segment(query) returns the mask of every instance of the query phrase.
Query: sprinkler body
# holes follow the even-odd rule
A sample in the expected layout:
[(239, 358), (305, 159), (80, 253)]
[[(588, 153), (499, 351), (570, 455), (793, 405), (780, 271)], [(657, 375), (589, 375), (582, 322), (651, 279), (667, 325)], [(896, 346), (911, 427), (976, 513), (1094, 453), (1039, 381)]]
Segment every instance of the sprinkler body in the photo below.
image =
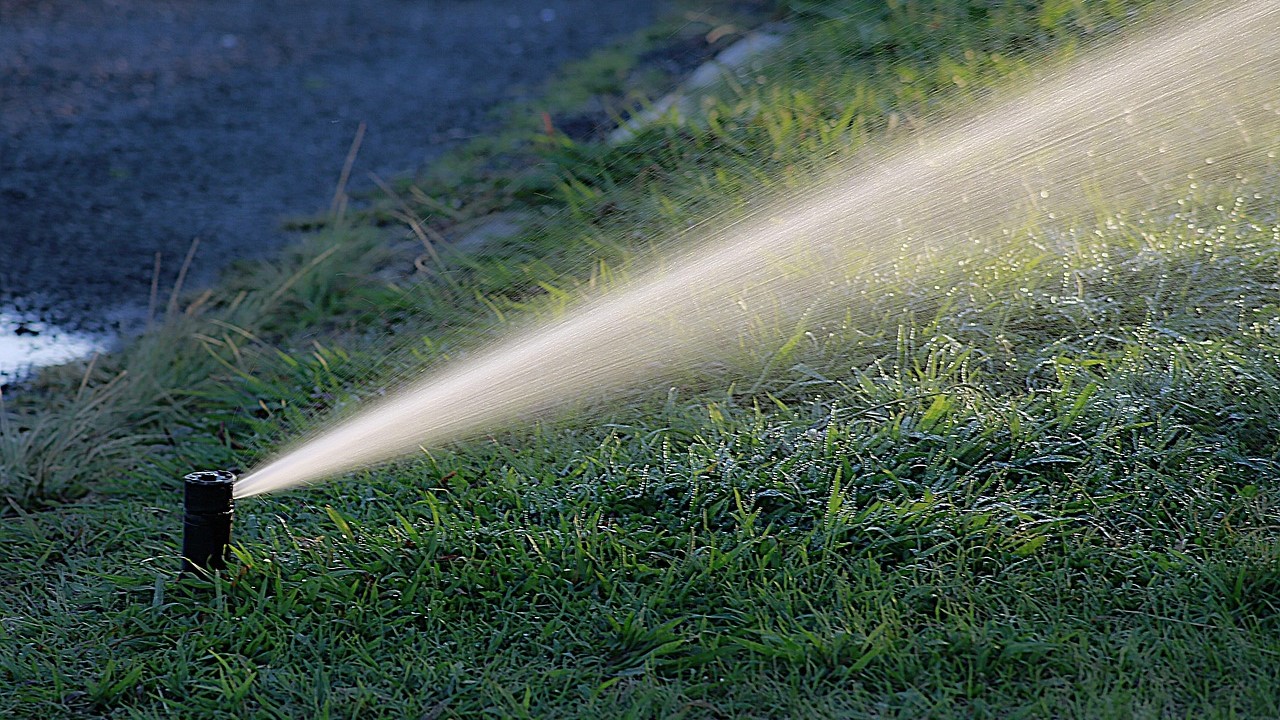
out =
[(224, 470), (193, 472), (184, 477), (184, 511), (183, 560), (182, 571), (184, 575), (195, 573), (206, 577), (213, 572), (225, 569), (234, 507), (233, 486), (237, 477), (232, 473)]

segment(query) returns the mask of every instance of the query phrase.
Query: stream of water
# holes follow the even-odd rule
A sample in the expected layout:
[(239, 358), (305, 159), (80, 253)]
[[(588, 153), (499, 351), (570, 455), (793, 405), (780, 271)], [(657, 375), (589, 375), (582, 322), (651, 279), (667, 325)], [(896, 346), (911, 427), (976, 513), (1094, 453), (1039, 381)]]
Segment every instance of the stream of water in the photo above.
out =
[(323, 429), (247, 475), (235, 488), (238, 498), (280, 490), (553, 412), (569, 404), (655, 381), (682, 368), (720, 356), (748, 338), (764, 316), (774, 324), (857, 313), (858, 290), (866, 280), (902, 258), (928, 255), (942, 266), (961, 262), (980, 242), (998, 242), (1009, 223), (1086, 211), (1100, 198), (1143, 205), (1158, 201), (1190, 173), (1228, 178), (1273, 157), (1280, 126), (1280, 0), (1249, 0), (1233, 4), (1205, 3), (1185, 6), (1177, 18), (1146, 34), (1087, 57), (1072, 68), (974, 116), (920, 135), (914, 145), (865, 169), (837, 171), (821, 186), (709, 235), (686, 257), (669, 262), (666, 269), (582, 306), (557, 322), (527, 329), (460, 364), (436, 372), (331, 428)]

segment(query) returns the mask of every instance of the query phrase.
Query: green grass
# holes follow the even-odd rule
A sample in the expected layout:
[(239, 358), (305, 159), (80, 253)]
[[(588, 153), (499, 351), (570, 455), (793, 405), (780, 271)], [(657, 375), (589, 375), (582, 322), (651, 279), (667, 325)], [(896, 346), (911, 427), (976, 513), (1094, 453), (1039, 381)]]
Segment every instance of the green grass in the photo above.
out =
[[(0, 715), (141, 717), (1278, 717), (1280, 704), (1280, 551), (1275, 544), (1280, 396), (1280, 245), (1272, 192), (1254, 179), (1169, 191), (1174, 214), (1099, 207), (1098, 217), (1022, 233), (1027, 242), (997, 246), (956, 270), (918, 258), (877, 279), (851, 316), (759, 347), (747, 378), (711, 368), (614, 407), (429, 452), (326, 485), (240, 503), (233, 570), (209, 586), (177, 583), (178, 476), (194, 468), (247, 466), (284, 440), (417, 368), (445, 362), (530, 317), (554, 317), (577, 298), (627, 277), (707, 212), (730, 218), (752, 194), (802, 185), (828, 159), (850, 157), (921, 118), (962, 111), (986, 91), (1033, 76), (1037, 53), (1055, 62), (1149, 4), (903, 2), (792, 4), (788, 51), (762, 83), (723, 88), (700, 125), (659, 124), (625, 147), (606, 148), (527, 134), (496, 160), (477, 149), (452, 160), (455, 178), (427, 177), (401, 195), (424, 226), (443, 233), (461, 217), (517, 206), (547, 217), (531, 235), (445, 261), (435, 276), (378, 278), (375, 270), (416, 254), (370, 228), (338, 224), (271, 265), (255, 267), (126, 352), (84, 368), (50, 372), (2, 410), (0, 485), (11, 509), (0, 523)], [(945, 288), (922, 282), (945, 270)]]

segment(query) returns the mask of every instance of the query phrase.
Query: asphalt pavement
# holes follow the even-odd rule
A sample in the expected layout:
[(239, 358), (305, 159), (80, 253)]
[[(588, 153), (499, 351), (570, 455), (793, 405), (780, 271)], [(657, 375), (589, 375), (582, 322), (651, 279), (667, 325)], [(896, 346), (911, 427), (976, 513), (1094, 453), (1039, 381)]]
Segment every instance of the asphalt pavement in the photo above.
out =
[[(314, 213), (327, 207), (358, 124), (368, 125), (352, 177), (359, 182), (370, 172), (388, 176), (419, 171), (451, 145), (486, 130), (499, 104), (532, 93), (558, 67), (655, 20), (661, 0), (601, 3), (597, 0), (169, 0), (0, 0), (0, 334), (13, 342), (53, 338), (60, 328), (108, 334), (137, 321), (148, 300), (156, 252), (162, 255), (162, 276), (170, 284), (194, 238), (201, 238), (188, 283), (207, 283), (231, 260), (265, 255), (288, 241), (280, 220)], [(0, 342), (0, 372), (4, 371), (4, 343)]]

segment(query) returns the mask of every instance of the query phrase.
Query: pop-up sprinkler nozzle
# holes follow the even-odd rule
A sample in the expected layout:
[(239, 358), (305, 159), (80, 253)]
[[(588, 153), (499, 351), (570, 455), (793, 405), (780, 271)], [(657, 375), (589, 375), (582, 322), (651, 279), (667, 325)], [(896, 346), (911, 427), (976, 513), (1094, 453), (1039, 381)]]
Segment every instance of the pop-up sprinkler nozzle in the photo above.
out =
[(234, 508), (233, 487), (236, 477), (233, 473), (223, 470), (193, 472), (184, 477), (184, 508), (183, 563), (182, 570), (184, 575), (194, 573), (206, 576), (210, 573), (225, 569)]

